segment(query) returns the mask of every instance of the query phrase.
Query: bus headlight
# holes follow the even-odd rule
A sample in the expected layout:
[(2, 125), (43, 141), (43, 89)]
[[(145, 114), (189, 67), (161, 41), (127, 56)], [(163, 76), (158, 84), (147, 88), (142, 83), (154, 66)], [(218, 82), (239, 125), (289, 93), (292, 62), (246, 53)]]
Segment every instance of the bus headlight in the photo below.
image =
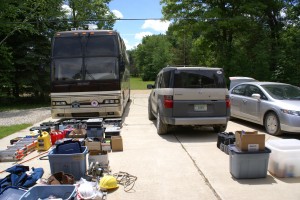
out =
[(64, 101), (52, 101), (52, 105), (55, 106), (65, 106), (66, 104), (66, 102)]
[(106, 99), (105, 101), (104, 99), (104, 104), (117, 104), (121, 102), (117, 99)]

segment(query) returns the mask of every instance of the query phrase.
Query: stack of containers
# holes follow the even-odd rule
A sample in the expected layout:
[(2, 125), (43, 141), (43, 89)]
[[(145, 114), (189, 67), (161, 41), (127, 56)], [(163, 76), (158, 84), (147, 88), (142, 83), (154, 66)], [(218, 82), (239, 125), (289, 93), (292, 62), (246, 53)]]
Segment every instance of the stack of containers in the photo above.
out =
[(235, 134), (236, 141), (235, 145), (229, 145), (230, 165), (230, 172), (234, 178), (240, 179), (247, 178), (247, 179), (254, 178), (265, 178), (267, 175), (268, 163), (269, 159), (269, 155), (271, 152), (271, 150), (265, 147), (265, 134), (260, 134), (256, 131), (236, 131)]
[(111, 150), (110, 143), (105, 143), (104, 136), (103, 118), (92, 118), (94, 119), (89, 119), (84, 121), (85, 124), (86, 122), (87, 137), (85, 141), (86, 147), (87, 145), (89, 152), (88, 157), (89, 169), (93, 164), (97, 164), (101, 167), (104, 168), (108, 168), (109, 161), (107, 151)]

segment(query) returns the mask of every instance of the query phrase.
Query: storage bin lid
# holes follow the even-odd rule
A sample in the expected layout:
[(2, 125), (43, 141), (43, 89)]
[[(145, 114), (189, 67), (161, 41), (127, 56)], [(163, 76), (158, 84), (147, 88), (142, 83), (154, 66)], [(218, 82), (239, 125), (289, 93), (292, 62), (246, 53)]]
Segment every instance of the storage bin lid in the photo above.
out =
[(273, 148), (275, 148), (281, 150), (300, 150), (300, 140), (294, 139), (273, 139), (275, 140), (270, 140), (266, 141), (266, 146), (267, 146), (272, 149)]
[(242, 151), (235, 146), (236, 145), (230, 144), (232, 145), (228, 145), (230, 151), (231, 151), (237, 154), (254, 154), (267, 153), (271, 153), (271, 150), (267, 148), (266, 147), (264, 151)]
[(0, 199), (5, 200), (13, 200), (20, 199), (20, 198), (26, 191), (26, 190), (12, 186), (9, 186), (5, 188), (0, 194)]

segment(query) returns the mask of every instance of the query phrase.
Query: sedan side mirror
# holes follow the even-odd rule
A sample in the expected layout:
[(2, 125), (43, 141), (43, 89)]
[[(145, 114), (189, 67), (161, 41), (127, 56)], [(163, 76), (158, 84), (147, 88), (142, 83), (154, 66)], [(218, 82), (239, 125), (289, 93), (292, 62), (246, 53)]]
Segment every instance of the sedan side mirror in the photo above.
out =
[(252, 93), (252, 98), (254, 98), (258, 100), (260, 100), (261, 97), (260, 94), (254, 93), (253, 95)]

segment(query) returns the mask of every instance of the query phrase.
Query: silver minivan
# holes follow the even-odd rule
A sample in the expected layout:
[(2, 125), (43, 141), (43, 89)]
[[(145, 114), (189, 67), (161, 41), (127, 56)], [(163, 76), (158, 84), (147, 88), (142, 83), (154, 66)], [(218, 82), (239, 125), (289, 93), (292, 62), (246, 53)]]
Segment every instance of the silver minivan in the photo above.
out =
[(222, 68), (194, 67), (171, 67), (164, 67), (158, 74), (154, 85), (147, 85), (147, 89), (152, 89), (148, 101), (148, 116), (149, 120), (156, 120), (157, 132), (159, 134), (166, 134), (172, 126), (182, 125), (197, 126), (212, 126), (215, 132), (221, 132), (225, 131), (230, 117), (230, 101), (224, 75)]

